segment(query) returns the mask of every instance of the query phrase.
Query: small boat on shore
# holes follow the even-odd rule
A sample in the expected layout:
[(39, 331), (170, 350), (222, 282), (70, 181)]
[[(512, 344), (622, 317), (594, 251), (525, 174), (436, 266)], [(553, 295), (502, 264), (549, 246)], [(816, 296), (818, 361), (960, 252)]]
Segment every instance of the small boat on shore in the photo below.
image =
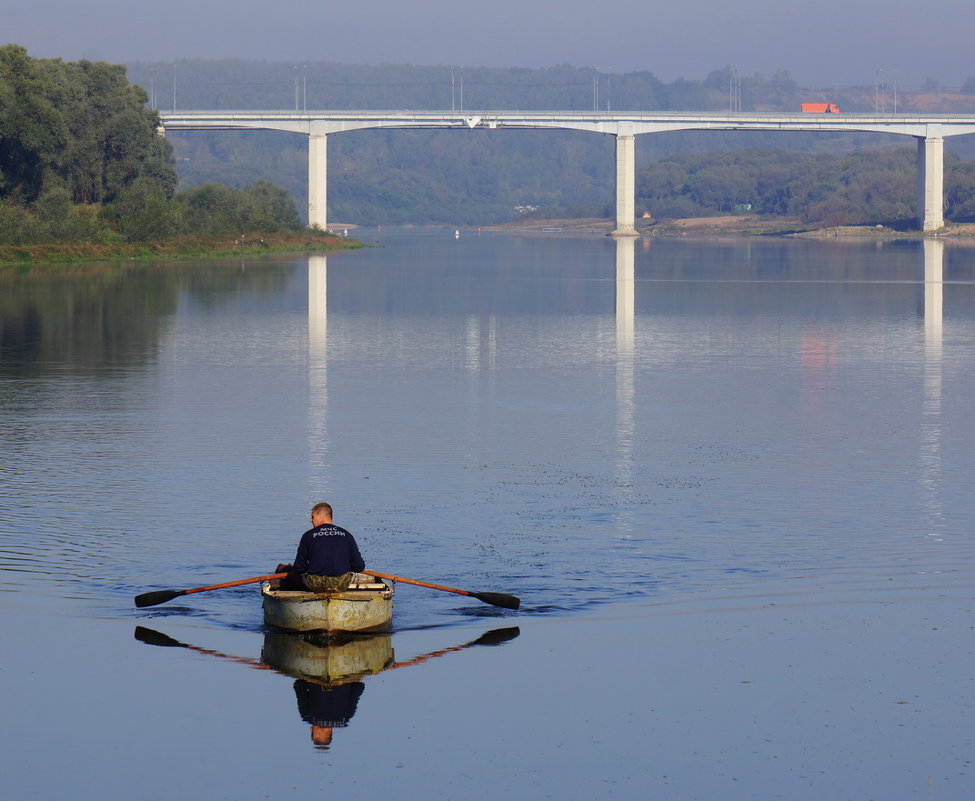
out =
[(394, 588), (392, 584), (357, 573), (349, 588), (341, 592), (320, 593), (278, 589), (278, 581), (263, 582), (261, 589), (265, 624), (284, 631), (303, 632), (317, 631), (330, 633), (351, 632), (374, 632), (388, 629), (392, 620)]

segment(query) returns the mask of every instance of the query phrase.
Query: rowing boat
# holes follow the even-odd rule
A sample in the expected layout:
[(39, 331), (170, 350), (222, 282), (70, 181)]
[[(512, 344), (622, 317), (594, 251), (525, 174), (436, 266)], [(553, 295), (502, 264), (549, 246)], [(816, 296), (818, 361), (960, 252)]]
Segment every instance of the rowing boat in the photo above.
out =
[(357, 573), (349, 588), (341, 592), (318, 593), (307, 591), (279, 590), (277, 581), (263, 582), (262, 587), (264, 618), (266, 625), (279, 629), (298, 632), (322, 631), (331, 633), (348, 632), (373, 632), (388, 629), (392, 618), (394, 589), (392, 584)]

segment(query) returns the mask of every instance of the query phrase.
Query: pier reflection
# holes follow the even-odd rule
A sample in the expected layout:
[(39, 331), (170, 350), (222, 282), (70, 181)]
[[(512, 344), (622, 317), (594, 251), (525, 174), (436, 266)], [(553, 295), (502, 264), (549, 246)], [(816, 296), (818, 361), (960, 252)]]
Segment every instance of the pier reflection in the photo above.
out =
[[(631, 237), (618, 237), (616, 241), (616, 298), (615, 305), (616, 327), (616, 457), (617, 487), (629, 487), (633, 484), (635, 399), (634, 376), (635, 344), (635, 239)], [(619, 520), (618, 524), (626, 531), (630, 528), (630, 520)]]
[(308, 260), (308, 369), (309, 401), (309, 443), (311, 464), (318, 469), (326, 466), (329, 446), (327, 421), (328, 401), (328, 376), (327, 363), (328, 355), (327, 322), (327, 257), (323, 255), (309, 255)]
[(272, 671), (295, 679), (293, 686), (299, 718), (310, 727), (311, 740), (315, 748), (327, 749), (331, 744), (335, 729), (347, 727), (356, 712), (365, 688), (364, 679), (388, 670), (410, 667), (475, 646), (498, 646), (515, 639), (520, 633), (519, 627), (508, 627), (490, 630), (465, 643), (432, 651), (401, 661), (396, 661), (391, 634), (332, 636), (278, 632), (265, 632), (260, 658), (236, 656), (182, 642), (149, 628), (136, 626), (134, 637), (149, 645), (183, 648), (257, 669)]
[(942, 412), (943, 339), (943, 304), (945, 245), (942, 240), (925, 238), (922, 245), (924, 344), (924, 382), (920, 456), (920, 481), (927, 509), (929, 534), (935, 536), (943, 532), (944, 512), (942, 502), (942, 445), (943, 435)]

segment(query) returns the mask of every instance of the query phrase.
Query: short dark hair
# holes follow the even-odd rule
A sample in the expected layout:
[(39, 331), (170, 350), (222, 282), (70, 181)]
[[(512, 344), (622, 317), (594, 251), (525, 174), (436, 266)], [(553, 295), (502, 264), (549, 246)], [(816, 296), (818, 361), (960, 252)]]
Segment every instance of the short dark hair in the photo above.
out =
[(313, 515), (320, 512), (324, 512), (326, 514), (331, 518), (333, 515), (333, 510), (330, 504), (326, 502), (319, 502), (312, 507), (311, 512)]

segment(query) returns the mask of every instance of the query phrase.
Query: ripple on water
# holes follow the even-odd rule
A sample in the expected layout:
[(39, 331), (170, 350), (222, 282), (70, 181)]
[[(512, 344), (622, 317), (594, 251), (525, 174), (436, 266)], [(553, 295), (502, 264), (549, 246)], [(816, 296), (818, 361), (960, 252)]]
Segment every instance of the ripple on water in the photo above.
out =
[[(974, 577), (968, 480), (975, 452), (968, 400), (975, 395), (975, 287), (948, 286), (939, 328), (919, 320), (914, 257), (896, 264), (901, 283), (880, 283), (891, 253), (853, 248), (835, 259), (817, 249), (815, 264), (782, 262), (761, 281), (753, 280), (763, 248), (686, 250), (657, 244), (637, 256), (638, 291), (627, 348), (621, 348), (614, 298), (615, 263), (603, 263), (605, 243), (578, 242), (579, 262), (560, 250), (558, 270), (537, 242), (526, 262), (481, 266), (458, 290), (456, 275), (425, 262), (402, 263), (394, 250), (370, 253), (368, 276), (346, 259), (330, 265), (328, 320), (308, 320), (307, 274), (249, 266), (223, 292), (195, 291), (179, 270), (167, 275), (181, 298), (159, 317), (144, 360), (106, 370), (88, 360), (85, 347), (99, 354), (97, 332), (75, 331), (73, 347), (38, 355), (37, 376), (0, 374), (0, 567), (6, 588), (44, 583), (113, 613), (195, 616), (228, 627), (260, 625), (255, 588), (209, 594), (152, 613), (131, 611), (131, 596), (150, 589), (202, 586), (261, 573), (291, 558), (310, 503), (326, 495), (356, 534), (371, 566), (460, 588), (518, 594), (524, 615), (564, 615), (617, 601), (676, 604), (704, 596), (719, 604), (783, 596), (819, 603), (858, 603), (865, 598), (909, 600), (929, 592), (956, 592)], [(400, 588), (396, 625), (414, 627), (506, 613), (426, 590)], [(975, 271), (960, 255), (953, 269)]]

